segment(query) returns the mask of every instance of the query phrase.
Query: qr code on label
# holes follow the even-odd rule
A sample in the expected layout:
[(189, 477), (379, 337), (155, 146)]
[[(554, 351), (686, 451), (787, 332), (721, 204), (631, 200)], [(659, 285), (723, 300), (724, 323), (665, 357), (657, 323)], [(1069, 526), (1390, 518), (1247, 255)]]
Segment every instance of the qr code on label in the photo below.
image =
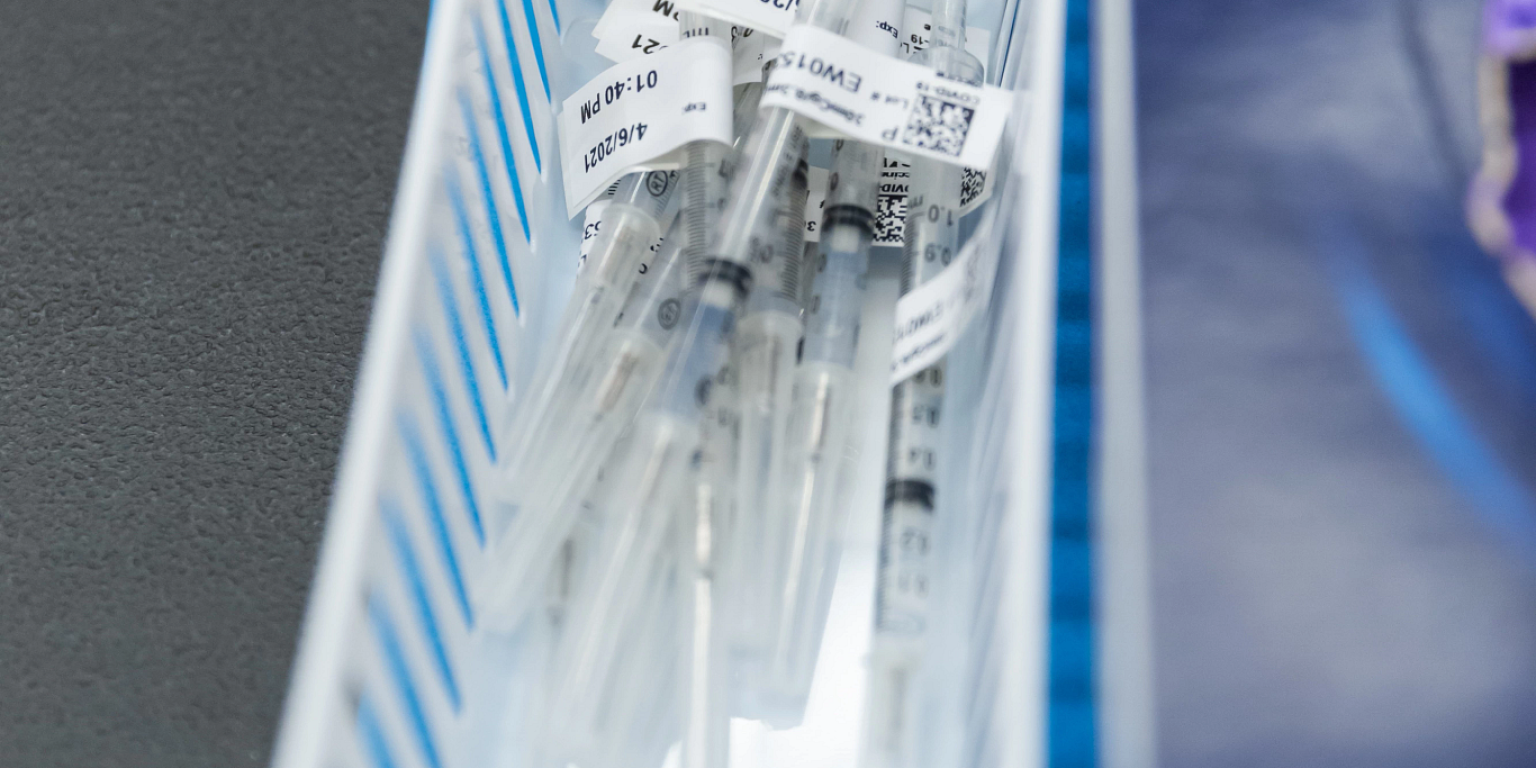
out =
[(971, 168), (964, 168), (961, 192), (961, 207), (971, 204), (983, 191), (986, 180), (986, 172)]
[(878, 196), (873, 243), (877, 245), (901, 245), (904, 241), (904, 226), (906, 215), (906, 195), (882, 195)]
[(960, 155), (975, 112), (973, 108), (927, 95), (920, 95), (910, 115), (901, 141), (908, 146), (935, 151), (953, 156)]

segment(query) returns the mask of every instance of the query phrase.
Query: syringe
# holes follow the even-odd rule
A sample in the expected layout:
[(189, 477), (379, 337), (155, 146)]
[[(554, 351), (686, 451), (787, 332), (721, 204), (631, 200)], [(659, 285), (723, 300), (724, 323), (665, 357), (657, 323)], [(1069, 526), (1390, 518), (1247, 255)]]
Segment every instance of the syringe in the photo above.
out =
[[(668, 171), (631, 173), (620, 180), (616, 193), (606, 209), (597, 237), (578, 275), (568, 304), (546, 347), (532, 381), (520, 400), (507, 434), (512, 438), (506, 465), (515, 482), (533, 473), (544, 448), (540, 438), (558, 425), (555, 402), (589, 371), (590, 348), (600, 336), (599, 331), (610, 323), (639, 274), (639, 266), (662, 233), (659, 221), (676, 187)], [(509, 489), (515, 501), (531, 496), (530, 489), (514, 484)]]
[[(909, 768), (920, 764), (917, 709), (919, 661), (928, 618), (928, 593), (933, 571), (932, 544), (941, 415), (946, 367), (943, 359), (895, 386), (892, 399), (885, 502), (881, 535), (874, 638), (872, 642), (865, 749), (865, 768)], [(960, 192), (964, 174), (960, 167), (923, 158), (913, 158), (905, 231), (901, 291), (903, 295), (940, 273), (959, 251)], [(932, 13), (930, 45), (913, 60), (933, 67), (941, 76), (975, 85), (982, 83), (983, 66), (964, 49), (965, 0), (935, 0)]]
[(659, 220), (676, 186), (669, 171), (630, 174), (622, 179), (583, 269), (578, 274), (572, 295), (506, 434), (511, 438), (501, 490), (505, 516), (495, 541), (487, 605), (489, 622), (506, 629), (515, 625), (527, 611), (573, 521), (562, 519), (550, 498), (551, 482), (565, 457), (562, 451), (571, 393), (578, 392), (596, 367), (595, 354), (640, 273), (640, 266), (661, 234)]
[[(685, 692), (684, 761), (689, 766), (716, 766), (723, 758), (728, 719), (722, 696), (720, 598), (715, 541), (724, 541), (719, 498), (728, 473), (704, 474), (723, 468), (704, 453), (706, 429), (718, 434), (733, 430), (729, 399), (736, 376), (729, 366), (733, 337), (754, 280), (750, 265), (771, 263), (782, 244), (782, 228), (797, 174), (804, 176), (806, 141), (788, 110), (768, 110), (761, 115), (746, 145), (746, 167), (738, 172), (715, 246), (698, 262), (689, 328), (670, 356), (666, 371), (636, 425), (635, 433), (615, 457), (613, 491), (603, 499), (607, 522), (603, 548), (593, 558), (603, 572), (591, 576), (592, 589), (573, 613), (579, 616), (564, 640), (570, 655), (562, 696), (582, 697), (581, 686), (614, 662), (614, 628), (626, 624), (625, 612), (645, 586), (637, 576), (656, 557), (669, 522), (685, 527), (691, 545), (684, 562), (690, 568), (691, 606), (684, 611), (689, 641), (680, 689)], [(572, 701), (567, 707), (592, 706), (592, 702)], [(846, 0), (822, 0), (842, 5)]]
[[(781, 242), (782, 210), (787, 204), (796, 172), (804, 173), (806, 140), (788, 109), (764, 110), (747, 142), (747, 159), (732, 184), (732, 197), (707, 258), (701, 259), (688, 330), (670, 356), (666, 370), (636, 424), (634, 431), (610, 463), (615, 478), (599, 502), (606, 520), (600, 548), (592, 558), (600, 567), (588, 577), (590, 586), (572, 611), (573, 621), (562, 641), (567, 660), (558, 694), (574, 712), (595, 703), (580, 699), (592, 695), (591, 682), (606, 678), (623, 632), (613, 629), (627, 625), (645, 582), (640, 576), (655, 559), (667, 527), (679, 516), (684, 524), (696, 524), (696, 505), (684, 493), (697, 492), (705, 414), (713, 412), (733, 376), (728, 365), (735, 328), (752, 286), (754, 262), (768, 263)], [(811, 11), (802, 6), (801, 15), (823, 27), (840, 30), (852, 0), (820, 0)], [(687, 690), (704, 690), (715, 684), (710, 672), (689, 666)], [(720, 751), (707, 747), (686, 758), (695, 765), (707, 765)], [(704, 634), (716, 632), (713, 622)], [(696, 614), (689, 625), (697, 630)]]
[[(682, 348), (674, 349), (665, 378), (693, 382), (689, 388), (658, 389), (630, 435), (609, 464), (612, 475), (596, 505), (604, 522), (590, 561), (594, 565), (570, 611), (570, 621), (561, 639), (560, 677), (552, 709), (560, 721), (581, 721), (602, 705), (603, 686), (623, 660), (627, 630), (643, 618), (638, 611), (649, 601), (647, 577), (667, 549), (667, 532), (690, 516), (681, 512), (693, 510), (704, 416), (716, 405), (717, 388), (727, 367), (727, 347), (723, 344), (689, 346), (695, 355), (681, 354)], [(751, 281), (747, 270), (724, 263), (722, 269), (736, 269), (733, 275), (707, 275), (689, 333), (728, 339), (732, 318), (745, 298)]]
[(836, 573), (845, 518), (840, 491), (845, 489), (856, 414), (854, 372), (866, 274), (873, 235), (883, 149), (849, 140), (836, 142), (822, 218), (822, 238), (815, 265), (809, 270), (811, 287), (799, 368), (795, 369), (792, 402), (782, 449), (776, 452), (761, 548), (766, 552), (767, 630), (756, 687), (760, 714), (776, 726), (791, 726), (800, 721), (809, 692)]
[[(678, 736), (680, 721), (677, 667), (679, 663), (679, 614), (682, 584), (677, 558), (666, 549), (645, 577), (645, 588), (637, 594), (642, 603), (634, 609), (631, 624), (610, 628), (624, 639), (615, 649), (618, 661), (585, 680), (591, 687), (581, 692), (558, 690), (541, 733), (543, 743), (541, 765), (563, 766), (573, 762), (585, 768), (651, 768), (662, 765), (662, 756)], [(572, 657), (557, 652), (556, 663), (572, 663)], [(556, 666), (556, 683), (562, 682), (567, 668)]]
[[(799, 168), (791, 178), (787, 201), (779, 216), (779, 243), (754, 261), (754, 287), (735, 339), (735, 358), (740, 376), (740, 440), (736, 469), (736, 511), (738, 523), (731, 536), (732, 566), (739, 577), (743, 605), (767, 607), (770, 587), (766, 542), (773, 510), (769, 502), (775, 492), (773, 466), (781, 459), (798, 346), (804, 332), (800, 291), (803, 272), (805, 203), (808, 195), (808, 174)], [(756, 640), (760, 648), (771, 633), (770, 610), (737, 611), (734, 634), (739, 638)]]
[[(680, 277), (672, 277), (672, 264), (653, 264), (669, 274), (668, 280), (652, 279), (636, 293), (626, 290), (617, 299), (631, 299), (627, 321), (613, 322), (621, 307), (600, 313), (606, 322), (583, 325), (585, 337), (571, 341), (568, 355), (555, 363), (565, 370), (529, 393), (544, 400), (544, 411), (527, 419), (533, 426), (513, 434), (521, 449), (512, 459), (512, 493), (522, 500), (507, 536), (488, 600), (503, 623), (514, 623), (522, 616), (552, 560), (546, 555), (569, 531), (573, 522), (559, 512), (592, 481), (601, 459), (630, 420), (653, 381), (671, 330), (681, 320)], [(704, 250), (723, 202), (729, 170), (729, 147), (714, 141), (697, 141), (684, 146), (685, 164), (679, 175), (682, 199), (678, 245), (683, 261)], [(689, 37), (711, 36), (725, 44), (727, 27), (714, 19), (695, 18), (684, 26)], [(609, 204), (600, 238), (608, 234), (615, 204)], [(594, 247), (594, 257), (603, 244), (601, 238)]]
[[(635, 604), (653, 604), (659, 585), (640, 576), (660, 558), (679, 563), (679, 620), (691, 624), (702, 615), (706, 628), (717, 596), (707, 589), (713, 579), (707, 526), (713, 523), (712, 505), (699, 492), (725, 478), (702, 482), (714, 464), (700, 450), (707, 436), (720, 433), (717, 417), (734, 414), (734, 404), (721, 404), (731, 378), (725, 371), (727, 347), (696, 346), (694, 356), (673, 355), (668, 376), (697, 382), (697, 387), (676, 397), (658, 399), (609, 463), (611, 479), (595, 505), (603, 526), (582, 591), (573, 603), (558, 666), (560, 677), (553, 708), (557, 720), (577, 724), (615, 705), (592, 688), (606, 679), (626, 679), (636, 664), (655, 668), (658, 661), (637, 659), (614, 639), (652, 618), (634, 611)], [(647, 370), (660, 362), (667, 333), (684, 316), (678, 291), (685, 268), (702, 263), (725, 197), (731, 165), (727, 146), (694, 144), (685, 150), (682, 212), (657, 264), (662, 270), (647, 283), (621, 317), (609, 356), (614, 362), (580, 401), (594, 405), (604, 436), (586, 442), (595, 447), (608, 448), (620, 428), (613, 415), (649, 390)], [(725, 711), (709, 704), (718, 694), (704, 695), (694, 681), (710, 686), (722, 685), (725, 677), (714, 672), (715, 645), (706, 630), (703, 644), (692, 643), (692, 633), (685, 633), (669, 648), (678, 651), (674, 689), (685, 696), (679, 701), (685, 724), (698, 723), (698, 709)], [(687, 303), (712, 305), (740, 303), (748, 291), (751, 276), (744, 268), (722, 265), (731, 275), (701, 274)], [(723, 745), (725, 721), (717, 727), (683, 729), (685, 764), (699, 764), (697, 753), (720, 751), (710, 738)], [(721, 336), (718, 320), (734, 318), (735, 308), (726, 314), (693, 313), (692, 332)], [(686, 13), (681, 20), (685, 36), (720, 35), (716, 22)], [(696, 543), (702, 541), (706, 555), (701, 570), (697, 546), (677, 547), (663, 533), (670, 529)], [(705, 535), (700, 539), (684, 511), (694, 509), (697, 502), (705, 507)]]

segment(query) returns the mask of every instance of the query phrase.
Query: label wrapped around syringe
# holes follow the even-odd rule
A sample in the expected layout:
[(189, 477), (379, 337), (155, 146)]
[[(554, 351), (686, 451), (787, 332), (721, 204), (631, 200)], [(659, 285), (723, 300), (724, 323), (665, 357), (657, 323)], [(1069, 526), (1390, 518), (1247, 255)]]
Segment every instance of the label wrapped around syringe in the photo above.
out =
[[(990, 297), (997, 264), (997, 246), (984, 237), (974, 237), (961, 250), (958, 256), (936, 276), (901, 297), (895, 306), (891, 382), (897, 384), (941, 360), (954, 345), (969, 321), (986, 307)], [(993, 224), (985, 219), (995, 218), (995, 208), (981, 214), (984, 219), (977, 231), (990, 231)]]
[(826, 30), (799, 24), (786, 37), (764, 91), (760, 106), (786, 108), (847, 136), (906, 153), (961, 166), (988, 168), (1000, 141), (1015, 95), (993, 86), (975, 86), (942, 77), (931, 68), (881, 55)]
[(780, 38), (793, 25), (800, 0), (675, 0), (682, 10), (693, 11), (755, 29)]
[(619, 62), (660, 52), (680, 40), (678, 20), (679, 12), (673, 0), (612, 0), (590, 33), (599, 40), (594, 52), (611, 60)]
[[(907, 196), (910, 190), (910, 165), (892, 157), (885, 157), (879, 177), (877, 201), (874, 209), (873, 244), (880, 246), (901, 246), (904, 241)], [(807, 208), (805, 241), (818, 243), (821, 239), (821, 216), (824, 211), (830, 172), (823, 168), (810, 168), (810, 195)], [(980, 207), (991, 195), (988, 172), (966, 167), (961, 188), (961, 215), (968, 214)]]
[[(603, 217), (620, 184), (616, 183), (606, 188), (585, 210), (578, 262), (578, 273), (585, 268), (587, 259), (602, 229)], [(667, 232), (678, 213), (681, 195), (669, 194), (657, 218), (658, 231)], [(654, 196), (661, 196), (666, 190), (666, 185), (676, 184), (676, 172), (655, 171), (660, 177), (647, 174), (645, 189)], [(660, 250), (662, 239), (658, 238), (651, 248), (652, 257)], [(641, 275), (647, 273), (650, 257), (640, 264)]]
[(617, 64), (594, 78), (563, 102), (558, 122), (563, 161), (562, 170), (568, 215), (575, 216), (609, 184), (629, 170), (676, 168), (679, 161), (670, 154), (691, 141), (706, 140), (730, 144), (733, 138), (732, 124), (731, 55), (725, 40), (701, 36), (678, 43), (657, 54)]

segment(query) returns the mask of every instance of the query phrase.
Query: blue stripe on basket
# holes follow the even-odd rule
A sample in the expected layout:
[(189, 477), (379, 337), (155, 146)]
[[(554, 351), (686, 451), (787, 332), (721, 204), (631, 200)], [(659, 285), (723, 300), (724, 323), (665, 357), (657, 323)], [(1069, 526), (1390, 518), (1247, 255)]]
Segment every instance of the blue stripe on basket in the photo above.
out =
[(387, 668), (394, 683), (396, 692), (404, 706), (418, 745), (427, 764), (432, 768), (443, 768), (431, 727), (427, 720), (417, 688), (404, 655), (393, 621), (382, 601), (375, 596), (370, 596), (368, 603), (370, 623), (384, 656)]
[[(473, 23), (487, 86), (494, 111), (507, 166), (507, 171), (516, 192), (520, 213), (523, 209), (523, 200), (511, 152), (509, 137), (502, 109), (500, 93), (489, 56), (483, 25), (477, 17)], [(522, 118), (537, 170), (542, 173), (542, 160), (525, 88), (522, 82), (520, 65), (517, 60), (517, 50), (510, 36), (507, 40), (507, 55), (510, 60)], [(525, 238), (529, 236), (525, 214), (524, 219)]]
[(495, 462), (497, 454), (477, 380), (472, 358), (459, 312), (459, 308), (445, 259), (440, 249), (434, 245), (430, 249), (430, 261), (445, 313), (470, 401), (475, 412), (477, 423), (491, 461)]
[[(511, 301), (515, 315), (521, 315), (515, 282), (511, 271), (507, 248), (501, 225), (501, 218), (495, 202), (495, 198), (472, 107), (467, 93), (460, 91), (461, 108), (472, 155), (484, 202), (498, 261)], [(518, 205), (520, 216), (524, 213), (520, 200)], [(526, 234), (527, 225), (525, 220), (523, 225)], [(513, 188), (516, 193), (518, 188), (514, 182)]]
[(456, 553), (449, 534), (440, 499), (422, 443), (420, 433), (410, 416), (402, 414), (399, 418), (399, 428), (406, 450), (407, 455), (421, 492), (423, 502), (428, 512), (435, 539), (457, 601), (467, 626), (473, 627), (473, 612), (468, 602), (467, 593)]
[(410, 594), (412, 605), (428, 645), (448, 698), (455, 712), (461, 708), (461, 695), (442, 636), (439, 624), (428, 593), (418, 559), (403, 518), (403, 513), (397, 503), (387, 500), (381, 503), (381, 511), (400, 570)]
[(1052, 482), (1052, 535), (1050, 581), (1048, 764), (1051, 768), (1092, 768), (1097, 765), (1097, 734), (1095, 706), (1091, 496), (1092, 468), (1092, 334), (1091, 99), (1090, 0), (1068, 0), (1063, 87), (1056, 348)]
[(356, 726), (364, 748), (375, 768), (396, 768), (396, 764), (370, 700), (365, 695), (358, 699)]
[(478, 544), (483, 547), (485, 539), (481, 516), (456, 426), (450, 407), (445, 386), (438, 366), (435, 348), (424, 328), (418, 326), (413, 335), (429, 387), (438, 421), (450, 454), (468, 515)]
[(552, 98), (537, 20), (531, 0), (523, 0), (523, 6), (527, 20), (527, 25), (532, 41), (546, 100), (552, 100)]
[(472, 282), (501, 385), (505, 388), (508, 382), (495, 324), (493, 320), (482, 274), (466, 207), (456, 174), (450, 169), (445, 172), (445, 185), (471, 272)]

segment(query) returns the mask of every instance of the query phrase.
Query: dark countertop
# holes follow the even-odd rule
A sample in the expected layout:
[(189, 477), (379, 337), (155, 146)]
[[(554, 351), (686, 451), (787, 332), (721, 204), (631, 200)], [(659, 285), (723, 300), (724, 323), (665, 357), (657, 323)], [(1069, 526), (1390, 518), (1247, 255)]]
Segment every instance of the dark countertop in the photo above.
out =
[(420, 63), (427, 2), (12, 0), (0, 5), (0, 763), (10, 768), (54, 766), (264, 766), (283, 698), (365, 330)]

